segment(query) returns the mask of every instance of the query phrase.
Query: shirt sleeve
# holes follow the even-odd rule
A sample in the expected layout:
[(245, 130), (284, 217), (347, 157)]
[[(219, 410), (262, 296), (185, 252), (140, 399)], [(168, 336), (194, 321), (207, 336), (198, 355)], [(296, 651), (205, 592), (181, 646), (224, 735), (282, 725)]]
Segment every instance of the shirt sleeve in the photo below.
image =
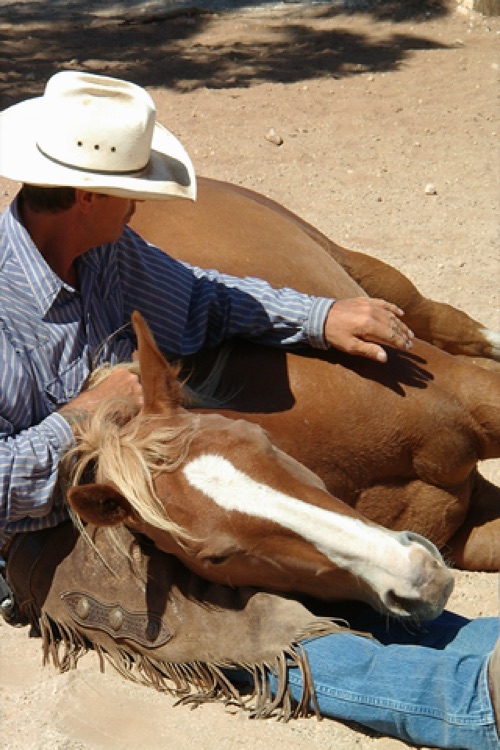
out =
[(34, 426), (20, 429), (19, 425), (29, 425), (34, 417), (31, 396), (32, 389), (26, 369), (5, 335), (0, 331), (0, 359), (2, 366), (0, 377), (0, 532), (8, 532), (11, 523), (16, 530), (23, 530), (17, 523), (24, 519), (33, 519), (45, 516), (53, 507), (60, 459), (74, 444), (73, 432), (65, 419), (57, 413), (53, 413)]
[(129, 319), (133, 310), (138, 309), (148, 321), (160, 346), (165, 352), (180, 355), (193, 354), (205, 346), (214, 346), (229, 338), (237, 336), (258, 340), (267, 345), (289, 347), (306, 345), (322, 349), (328, 348), (324, 335), (324, 324), (334, 300), (306, 295), (288, 288), (275, 289), (265, 281), (251, 277), (239, 278), (212, 270), (206, 270), (178, 261), (143, 240), (128, 227), (119, 244), (118, 257), (124, 300), (124, 315)]

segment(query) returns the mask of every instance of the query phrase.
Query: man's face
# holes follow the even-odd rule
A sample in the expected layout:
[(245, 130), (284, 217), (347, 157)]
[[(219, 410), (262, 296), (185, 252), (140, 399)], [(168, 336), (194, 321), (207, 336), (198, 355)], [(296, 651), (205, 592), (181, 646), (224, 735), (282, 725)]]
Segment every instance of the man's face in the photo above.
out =
[(91, 226), (95, 239), (94, 246), (110, 242), (117, 241), (121, 236), (125, 226), (131, 219), (135, 211), (136, 201), (132, 199), (103, 195), (95, 194), (95, 199), (91, 216), (92, 221)]

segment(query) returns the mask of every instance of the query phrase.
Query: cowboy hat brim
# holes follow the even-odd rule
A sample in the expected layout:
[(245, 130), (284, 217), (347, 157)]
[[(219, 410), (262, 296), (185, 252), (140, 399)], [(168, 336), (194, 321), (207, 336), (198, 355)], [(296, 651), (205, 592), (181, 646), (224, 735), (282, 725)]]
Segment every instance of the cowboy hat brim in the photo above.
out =
[(154, 128), (150, 158), (145, 168), (139, 172), (129, 173), (105, 173), (75, 168), (51, 159), (40, 150), (36, 142), (35, 128), (40, 112), (42, 97), (28, 100), (12, 106), (0, 114), (0, 174), (18, 182), (47, 187), (72, 187), (115, 196), (143, 200), (164, 200), (174, 198), (196, 199), (196, 179), (192, 162), (179, 140), (169, 131), (157, 122)]

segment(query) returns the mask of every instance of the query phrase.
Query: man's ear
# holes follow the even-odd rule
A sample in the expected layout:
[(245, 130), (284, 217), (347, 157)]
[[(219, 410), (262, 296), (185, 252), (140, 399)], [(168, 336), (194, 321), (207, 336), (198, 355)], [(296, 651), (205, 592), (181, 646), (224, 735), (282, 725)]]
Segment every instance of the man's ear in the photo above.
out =
[(79, 209), (85, 212), (91, 210), (95, 202), (99, 196), (94, 192), (76, 188), (75, 191), (75, 202)]

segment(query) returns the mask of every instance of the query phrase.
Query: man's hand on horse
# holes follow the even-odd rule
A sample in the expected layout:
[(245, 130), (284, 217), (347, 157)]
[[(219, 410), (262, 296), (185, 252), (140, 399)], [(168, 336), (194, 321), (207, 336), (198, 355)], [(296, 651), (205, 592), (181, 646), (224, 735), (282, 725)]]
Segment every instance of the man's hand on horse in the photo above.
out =
[(88, 390), (84, 390), (60, 409), (59, 413), (64, 417), (75, 431), (86, 416), (95, 412), (100, 402), (105, 399), (114, 396), (129, 398), (140, 408), (143, 403), (143, 391), (139, 376), (125, 367), (117, 367), (100, 383)]
[(387, 354), (383, 346), (386, 345), (407, 351), (412, 347), (413, 333), (401, 319), (405, 312), (393, 304), (380, 299), (374, 299), (367, 297), (349, 299), (339, 299), (333, 305), (326, 320), (325, 329), (325, 337), (328, 343), (336, 348), (349, 354), (366, 357), (383, 363), (387, 362)]

